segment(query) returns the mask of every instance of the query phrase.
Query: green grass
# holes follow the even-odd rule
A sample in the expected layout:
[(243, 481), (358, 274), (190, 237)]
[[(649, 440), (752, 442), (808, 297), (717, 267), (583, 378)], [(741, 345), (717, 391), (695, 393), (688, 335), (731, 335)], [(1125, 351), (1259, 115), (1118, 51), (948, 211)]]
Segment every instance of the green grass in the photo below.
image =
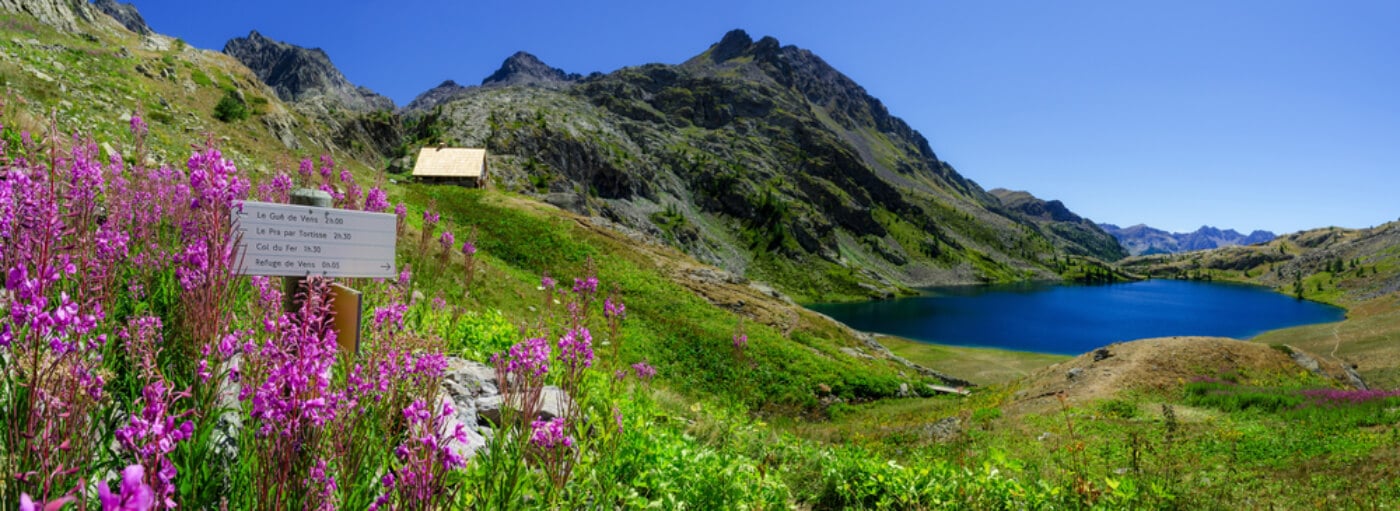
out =
[(979, 385), (1007, 383), (1050, 365), (1070, 359), (1069, 356), (988, 348), (966, 347), (926, 343), (895, 337), (882, 337), (877, 340), (896, 354), (920, 365), (962, 378)]
[[(730, 339), (740, 319), (733, 312), (713, 306), (657, 270), (657, 260), (631, 246), (625, 238), (607, 236), (581, 227), (573, 217), (516, 197), (492, 191), (433, 186), (412, 185), (404, 188), (405, 197), (413, 204), (436, 202), (445, 222), (459, 237), (474, 225), (478, 230), (479, 258), (487, 268), (474, 280), (471, 302), (502, 311), (508, 318), (531, 317), (533, 308), (543, 307), (543, 293), (537, 290), (541, 273), (548, 272), (566, 286), (583, 273), (587, 259), (595, 261), (599, 279), (606, 285), (615, 284), (629, 311), (622, 335), (621, 356), (628, 362), (645, 359), (657, 367), (663, 380), (692, 397), (717, 396), (766, 412), (788, 414), (822, 413), (818, 389), (824, 384), (832, 394), (858, 402), (895, 395), (901, 382), (918, 383), (919, 378), (899, 376), (899, 367), (889, 362), (858, 359), (842, 354), (838, 348), (857, 343), (833, 326), (809, 316), (788, 334), (760, 323), (745, 322), (750, 345), (741, 359), (735, 355)], [(428, 295), (440, 291), (448, 297), (465, 295), (457, 256), (450, 268), (441, 267), (436, 241), (429, 242), (429, 256), (418, 255), (416, 234), (408, 236), (400, 246), (402, 256), (413, 264)]]

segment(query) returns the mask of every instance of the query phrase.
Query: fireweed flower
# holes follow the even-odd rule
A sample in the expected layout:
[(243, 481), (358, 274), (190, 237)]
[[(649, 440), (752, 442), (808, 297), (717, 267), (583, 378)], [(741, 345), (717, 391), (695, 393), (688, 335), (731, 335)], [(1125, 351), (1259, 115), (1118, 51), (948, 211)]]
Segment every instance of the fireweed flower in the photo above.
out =
[(645, 382), (649, 382), (656, 374), (656, 369), (645, 361), (632, 364), (632, 367), (636, 374), (637, 378)]
[(506, 362), (506, 372), (513, 374), (528, 374), (536, 376), (543, 376), (548, 373), (549, 368), (550, 348), (547, 339), (540, 337), (528, 339), (511, 347)]
[(397, 496), (400, 507), (408, 509), (428, 509), (436, 507), (435, 502), (448, 494), (446, 472), (465, 466), (467, 460), (458, 452), (467, 442), (465, 426), (459, 422), (451, 432), (445, 430), (446, 418), (456, 413), (449, 401), (444, 401), (442, 407), (437, 409), (431, 408), (421, 399), (416, 399), (402, 410), (408, 429), (408, 437), (393, 452), (401, 466), (395, 471), (396, 475), (387, 475), (380, 481), (386, 492), (372, 504), (371, 509), (378, 509), (387, 504), (391, 496)]
[(132, 113), (130, 121), (130, 132), (136, 135), (143, 135), (147, 133), (148, 129), (147, 125), (139, 114), (140, 113)]
[(388, 209), (389, 205), (387, 193), (378, 187), (373, 187), (367, 194), (363, 210), (370, 212), (382, 212)]
[(302, 182), (309, 184), (314, 172), (314, 162), (309, 158), (305, 158), (300, 161), (298, 172), (302, 179)]
[(114, 436), (123, 449), (156, 469), (153, 485), (146, 489), (164, 501), (165, 507), (174, 508), (175, 485), (173, 480), (177, 473), (175, 466), (167, 457), (175, 450), (177, 444), (192, 437), (194, 424), (187, 420), (179, 421), (193, 412), (189, 411), (173, 415), (169, 413), (169, 405), (183, 397), (189, 397), (187, 392), (171, 393), (162, 378), (147, 385), (138, 404), (142, 409), (141, 414), (132, 416), (128, 425), (117, 430)]
[(319, 171), (322, 178), (323, 182), (328, 183), (334, 171), (334, 162), (330, 155), (324, 153), (320, 158), (321, 166)]
[(449, 254), (455, 242), (455, 238), (452, 232), (444, 230), (439, 239), (439, 242), (442, 247), (444, 255)]
[(611, 296), (605, 299), (604, 306), (604, 317), (611, 320), (615, 318), (620, 319), (625, 318), (626, 312), (625, 304), (619, 301), (614, 301)]
[(280, 203), (284, 203), (290, 201), (290, 192), (293, 187), (292, 178), (284, 173), (279, 173), (271, 181), (258, 185), (258, 195), (261, 201)]
[(337, 486), (334, 476), (328, 473), (326, 460), (318, 458), (316, 463), (310, 470), (305, 482), (307, 489), (317, 489), (319, 505), (314, 508), (321, 511), (334, 511), (334, 496)]
[(573, 291), (578, 294), (591, 294), (596, 292), (598, 284), (597, 278), (593, 276), (588, 276), (584, 278), (575, 278), (574, 283)]
[(103, 511), (146, 511), (153, 508), (155, 504), (155, 497), (153, 491), (144, 481), (145, 471), (141, 465), (130, 465), (123, 470), (119, 489), (119, 493), (113, 494), (106, 483), (98, 484), (98, 498)]
[(580, 367), (591, 367), (594, 356), (592, 348), (592, 338), (588, 329), (584, 327), (569, 329), (557, 343), (560, 351), (559, 359), (576, 371)]
[(565, 434), (565, 420), (561, 416), (548, 421), (532, 421), (532, 433), (530, 439), (531, 444), (540, 449), (549, 450), (557, 448), (572, 448), (574, 444), (573, 438)]
[(397, 303), (388, 306), (376, 308), (373, 315), (373, 323), (376, 330), (383, 330), (387, 327), (395, 331), (401, 331), (404, 327), (404, 320), (408, 307), (406, 304)]
[(546, 273), (542, 274), (541, 281), (541, 288), (544, 290), (553, 290), (556, 286), (556, 281)]
[[(21, 493), (19, 505), (20, 511), (47, 511), (60, 509), (68, 503), (76, 500), (75, 497), (67, 496), (47, 502), (36, 502), (26, 493)], [(104, 511), (109, 511), (104, 507)], [(149, 508), (140, 508), (144, 510)]]

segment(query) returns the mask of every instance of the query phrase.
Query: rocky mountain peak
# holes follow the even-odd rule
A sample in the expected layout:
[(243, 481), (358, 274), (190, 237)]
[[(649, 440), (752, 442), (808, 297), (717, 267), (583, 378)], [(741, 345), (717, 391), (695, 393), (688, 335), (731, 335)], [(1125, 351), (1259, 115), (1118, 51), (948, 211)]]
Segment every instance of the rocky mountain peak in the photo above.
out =
[(714, 46), (710, 49), (710, 57), (713, 62), (718, 63), (730, 60), (739, 56), (746, 52), (752, 46), (753, 42), (752, 38), (742, 29), (734, 29), (724, 35), (722, 39)]
[[(878, 131), (910, 142), (921, 160), (935, 163), (929, 169), (954, 187), (971, 194), (986, 193), (974, 184), (941, 165), (925, 138), (900, 119), (891, 115), (881, 101), (869, 95), (865, 89), (812, 52), (792, 45), (783, 46), (775, 37), (765, 36), (755, 41), (744, 30), (736, 29), (727, 33), (703, 54), (686, 62), (681, 67), (702, 75), (719, 75), (736, 72), (747, 78), (770, 81), (780, 88), (795, 90), (804, 96), (807, 101), (826, 110), (829, 117), (846, 130), (856, 130), (873, 127)], [(901, 169), (888, 169), (897, 172)]]
[(231, 39), (223, 48), (223, 52), (237, 59), (250, 69), (284, 101), (299, 102), (319, 97), (338, 104), (346, 109), (364, 112), (394, 108), (393, 101), (366, 88), (355, 86), (336, 68), (325, 51), (318, 48), (310, 49), (271, 39), (253, 29), (247, 37)]
[(116, 0), (94, 0), (93, 5), (100, 11), (113, 18), (129, 30), (140, 35), (148, 35), (153, 33), (133, 4), (127, 3), (120, 3)]
[(448, 79), (435, 87), (420, 94), (407, 104), (404, 108), (405, 111), (419, 111), (431, 109), (438, 105), (451, 100), (460, 93), (477, 88), (460, 85), (456, 81)]
[(504, 61), (499, 69), (482, 81), (481, 85), (485, 87), (519, 85), (531, 85), (554, 86), (562, 85), (578, 80), (580, 75), (567, 73), (560, 69), (551, 67), (547, 65), (535, 56), (521, 50), (510, 56)]

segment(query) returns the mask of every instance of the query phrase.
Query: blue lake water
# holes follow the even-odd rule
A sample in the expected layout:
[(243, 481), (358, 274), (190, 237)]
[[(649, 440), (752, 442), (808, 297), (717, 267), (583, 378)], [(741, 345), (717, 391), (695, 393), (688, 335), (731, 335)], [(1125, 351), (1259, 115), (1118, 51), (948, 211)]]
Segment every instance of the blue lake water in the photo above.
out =
[(1022, 284), (999, 286), (968, 286), (928, 288), (925, 295), (894, 300), (845, 304), (816, 304), (808, 306), (860, 330), (882, 333), (932, 343), (987, 347), (1060, 354), (1080, 354), (1114, 342), (1155, 337), (1197, 335), (1247, 339), (1270, 329), (1343, 320), (1345, 311), (1336, 307), (1292, 298), (1258, 286), (1166, 280), (1150, 280), (1133, 283), (1091, 286), (1044, 284)]

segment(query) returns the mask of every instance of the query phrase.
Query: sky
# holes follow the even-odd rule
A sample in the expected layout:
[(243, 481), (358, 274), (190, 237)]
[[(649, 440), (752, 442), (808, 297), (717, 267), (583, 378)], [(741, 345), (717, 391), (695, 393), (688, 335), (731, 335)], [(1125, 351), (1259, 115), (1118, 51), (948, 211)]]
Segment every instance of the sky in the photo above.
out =
[(551, 66), (583, 74), (648, 63), (680, 63), (701, 52), (734, 28), (811, 50), (858, 83), (927, 138), (939, 157), (985, 188), (1010, 187), (1064, 202), (1070, 209), (1093, 220), (1126, 226), (1141, 223), (1172, 231), (1191, 231), (1203, 225), (1284, 233), (1325, 226), (1368, 227), (1400, 218), (1400, 28), (1400, 1), (1039, 1), (670, 1), (400, 0), (392, 2), (245, 0), (236, 3), (179, 0), (130, 0), (154, 30), (211, 50), (254, 29), (271, 38), (324, 50), (352, 82), (390, 97), (400, 106), (446, 79), (476, 85), (515, 51), (529, 51)]

